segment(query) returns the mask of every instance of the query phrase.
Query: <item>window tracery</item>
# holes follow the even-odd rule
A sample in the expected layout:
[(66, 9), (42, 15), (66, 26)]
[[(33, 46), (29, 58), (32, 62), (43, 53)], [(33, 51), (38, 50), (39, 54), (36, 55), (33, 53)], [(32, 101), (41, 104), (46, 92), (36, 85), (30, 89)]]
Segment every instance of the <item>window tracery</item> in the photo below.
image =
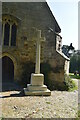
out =
[(1, 45), (4, 46), (16, 46), (16, 41), (17, 31), (17, 27), (18, 23), (17, 23), (16, 19), (15, 19), (12, 17), (8, 15), (4, 16), (2, 18), (2, 38)]

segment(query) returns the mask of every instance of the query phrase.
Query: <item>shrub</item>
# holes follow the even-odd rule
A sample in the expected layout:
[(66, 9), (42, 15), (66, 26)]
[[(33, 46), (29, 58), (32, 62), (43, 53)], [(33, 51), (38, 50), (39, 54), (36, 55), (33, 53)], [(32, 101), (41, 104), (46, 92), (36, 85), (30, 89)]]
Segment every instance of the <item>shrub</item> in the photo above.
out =
[(66, 90), (71, 91), (72, 91), (77, 89), (77, 87), (75, 83), (69, 76), (65, 74), (64, 80), (65, 88)]

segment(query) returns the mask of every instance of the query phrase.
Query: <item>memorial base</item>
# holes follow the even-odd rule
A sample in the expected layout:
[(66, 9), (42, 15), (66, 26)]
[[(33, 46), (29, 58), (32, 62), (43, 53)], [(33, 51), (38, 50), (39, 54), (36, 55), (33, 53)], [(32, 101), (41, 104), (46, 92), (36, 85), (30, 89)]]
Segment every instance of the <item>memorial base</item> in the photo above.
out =
[(31, 96), (35, 95), (39, 95), (50, 96), (51, 95), (51, 91), (47, 89), (47, 86), (43, 84), (44, 82), (44, 75), (42, 74), (31, 74), (31, 84), (28, 84), (26, 89), (25, 87), (24, 90), (24, 94), (27, 95), (33, 95)]

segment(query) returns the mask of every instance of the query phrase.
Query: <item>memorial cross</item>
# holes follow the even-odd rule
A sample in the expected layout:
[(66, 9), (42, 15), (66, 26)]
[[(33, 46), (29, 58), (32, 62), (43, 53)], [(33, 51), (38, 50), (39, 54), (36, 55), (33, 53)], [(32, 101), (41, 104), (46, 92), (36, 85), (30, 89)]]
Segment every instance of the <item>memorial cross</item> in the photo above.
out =
[(41, 30), (37, 30), (37, 41), (36, 54), (36, 61), (35, 72), (36, 74), (40, 74), (40, 53), (41, 49), (40, 51), (41, 47), (41, 41), (45, 41), (45, 39), (41, 37)]

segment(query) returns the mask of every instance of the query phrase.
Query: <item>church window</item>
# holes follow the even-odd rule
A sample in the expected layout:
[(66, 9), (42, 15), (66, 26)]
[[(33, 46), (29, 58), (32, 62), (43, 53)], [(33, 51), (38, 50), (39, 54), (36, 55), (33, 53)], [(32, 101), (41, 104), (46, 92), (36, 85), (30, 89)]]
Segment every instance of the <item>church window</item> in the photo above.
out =
[(4, 45), (9, 45), (9, 36), (10, 26), (7, 22), (5, 25), (5, 26), (4, 30), (5, 28), (4, 35)]
[(58, 34), (56, 34), (56, 50), (60, 52), (62, 52), (61, 48), (62, 46), (62, 37)]
[(7, 18), (7, 16), (3, 17), (2, 22), (2, 36), (1, 45), (4, 46), (10, 46), (8, 47), (12, 46), (16, 46), (16, 42), (17, 30), (17, 22), (14, 18), (13, 20), (13, 17), (10, 17), (9, 14)]
[(16, 37), (17, 27), (14, 23), (12, 26), (11, 39), (11, 46), (15, 46), (16, 44)]

